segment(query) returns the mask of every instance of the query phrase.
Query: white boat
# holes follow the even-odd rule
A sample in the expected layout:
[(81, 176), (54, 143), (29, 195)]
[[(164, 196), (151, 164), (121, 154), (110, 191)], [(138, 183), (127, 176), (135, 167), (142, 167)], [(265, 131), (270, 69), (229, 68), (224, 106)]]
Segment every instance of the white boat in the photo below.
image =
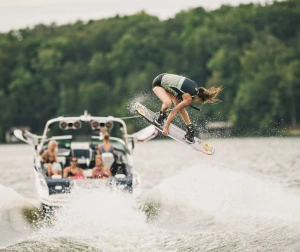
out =
[[(65, 205), (72, 197), (72, 192), (79, 188), (102, 188), (107, 186), (131, 193), (139, 189), (139, 175), (134, 170), (132, 157), (132, 153), (136, 143), (145, 142), (155, 137), (159, 132), (151, 125), (136, 133), (128, 135), (125, 121), (121, 118), (117, 118), (112, 116), (103, 117), (99, 116), (91, 116), (86, 110), (83, 115), (77, 116), (62, 116), (48, 120), (42, 135), (38, 136), (26, 130), (17, 129), (13, 132), (17, 138), (26, 143), (34, 146), (34, 158), (33, 169), (35, 180), (35, 184), (40, 201), (44, 207), (55, 207)], [(71, 179), (67, 178), (62, 175), (54, 175), (51, 177), (46, 176), (46, 170), (40, 159), (40, 155), (48, 146), (49, 141), (56, 140), (57, 144), (58, 163), (63, 169), (69, 165), (71, 156), (76, 156), (78, 160), (78, 166), (83, 169), (86, 179)], [(110, 142), (114, 147), (114, 155), (111, 153), (103, 153), (102, 157), (106, 166), (111, 168), (112, 176), (107, 179), (91, 179), (91, 172), (95, 164), (96, 147), (102, 143), (104, 132), (109, 132), (110, 136)]]

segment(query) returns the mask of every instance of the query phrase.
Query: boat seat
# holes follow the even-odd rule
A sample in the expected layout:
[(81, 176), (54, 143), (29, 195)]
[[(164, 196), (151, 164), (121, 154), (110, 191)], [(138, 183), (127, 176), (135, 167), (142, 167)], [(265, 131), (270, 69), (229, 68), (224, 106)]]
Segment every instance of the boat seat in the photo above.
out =
[(108, 167), (109, 168), (111, 168), (115, 160), (113, 153), (107, 152), (106, 153), (102, 153), (102, 158), (104, 165)]
[(52, 165), (52, 169), (55, 169), (61, 176), (62, 172), (62, 167), (63, 167), (61, 163), (62, 162), (54, 162)]
[(64, 156), (57, 156), (57, 161), (60, 163), (62, 167), (65, 167), (66, 163), (66, 157)]

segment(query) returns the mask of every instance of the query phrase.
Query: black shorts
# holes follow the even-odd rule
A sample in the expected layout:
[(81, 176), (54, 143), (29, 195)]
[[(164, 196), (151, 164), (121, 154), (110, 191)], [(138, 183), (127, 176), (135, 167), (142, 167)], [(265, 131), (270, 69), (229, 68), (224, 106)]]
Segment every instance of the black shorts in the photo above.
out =
[(167, 73), (162, 73), (164, 74), (161, 74), (156, 77), (155, 78), (153, 81), (152, 85), (152, 89), (157, 86), (160, 86), (161, 88), (161, 83), (162, 77)]

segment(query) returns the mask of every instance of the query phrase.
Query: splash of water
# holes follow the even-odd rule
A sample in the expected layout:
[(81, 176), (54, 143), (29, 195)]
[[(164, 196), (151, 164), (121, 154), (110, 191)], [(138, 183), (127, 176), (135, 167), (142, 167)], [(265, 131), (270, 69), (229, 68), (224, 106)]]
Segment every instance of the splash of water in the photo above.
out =
[(251, 231), (254, 226), (266, 221), (275, 222), (281, 222), (300, 223), (300, 218), (299, 214), (300, 208), (300, 198), (276, 184), (256, 177), (252, 174), (240, 173), (214, 167), (199, 167), (193, 166), (176, 175), (165, 180), (152, 190), (147, 196), (153, 202), (159, 202), (164, 205), (175, 206), (185, 212), (185, 207), (190, 212), (195, 211), (208, 217), (214, 218), (216, 222), (229, 224), (234, 226), (235, 228), (244, 230), (247, 225)]
[(0, 206), (0, 234), (1, 232), (0, 240), (0, 244), (9, 244), (14, 242), (22, 237), (28, 233), (30, 226), (23, 214), (24, 209), (32, 209), (33, 207), (30, 202), (15, 191), (13, 189), (0, 185), (0, 199), (1, 197)]
[(145, 220), (145, 216), (136, 206), (135, 200), (128, 194), (117, 192), (112, 192), (107, 189), (102, 191), (89, 189), (85, 191), (72, 192), (77, 194), (68, 205), (56, 211), (54, 220), (51, 226), (41, 228), (31, 239), (36, 240), (43, 239), (52, 241), (54, 239), (65, 239), (69, 237), (72, 241), (77, 240), (85, 244), (97, 247), (101, 244), (101, 249), (105, 249), (112, 251), (112, 245), (122, 245), (131, 247), (136, 240), (132, 238), (128, 239), (128, 235), (132, 234), (135, 238), (137, 233), (141, 233), (148, 230)]
[(130, 113), (133, 114), (135, 113), (135, 103), (138, 102), (139, 102), (147, 106), (150, 108), (154, 106), (152, 105), (157, 103), (156, 97), (150, 92), (141, 92), (139, 93), (138, 93), (132, 98), (128, 101), (127, 108)]

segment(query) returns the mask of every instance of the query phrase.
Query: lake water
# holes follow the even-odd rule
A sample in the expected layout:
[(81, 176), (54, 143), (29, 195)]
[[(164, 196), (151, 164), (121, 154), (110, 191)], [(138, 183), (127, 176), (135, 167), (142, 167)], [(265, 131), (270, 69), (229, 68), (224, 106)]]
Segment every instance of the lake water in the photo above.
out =
[(92, 191), (79, 195), (68, 207), (59, 211), (50, 226), (47, 221), (35, 221), (33, 215), (39, 207), (35, 191), (32, 168), (33, 147), (25, 145), (0, 145), (0, 251), (154, 251), (300, 251), (300, 138), (235, 138), (231, 139), (215, 139), (207, 141), (216, 147), (215, 155), (209, 156), (197, 152), (172, 140), (158, 140), (137, 144), (134, 153), (135, 170), (140, 174), (142, 193), (137, 200), (127, 195), (105, 191)]

